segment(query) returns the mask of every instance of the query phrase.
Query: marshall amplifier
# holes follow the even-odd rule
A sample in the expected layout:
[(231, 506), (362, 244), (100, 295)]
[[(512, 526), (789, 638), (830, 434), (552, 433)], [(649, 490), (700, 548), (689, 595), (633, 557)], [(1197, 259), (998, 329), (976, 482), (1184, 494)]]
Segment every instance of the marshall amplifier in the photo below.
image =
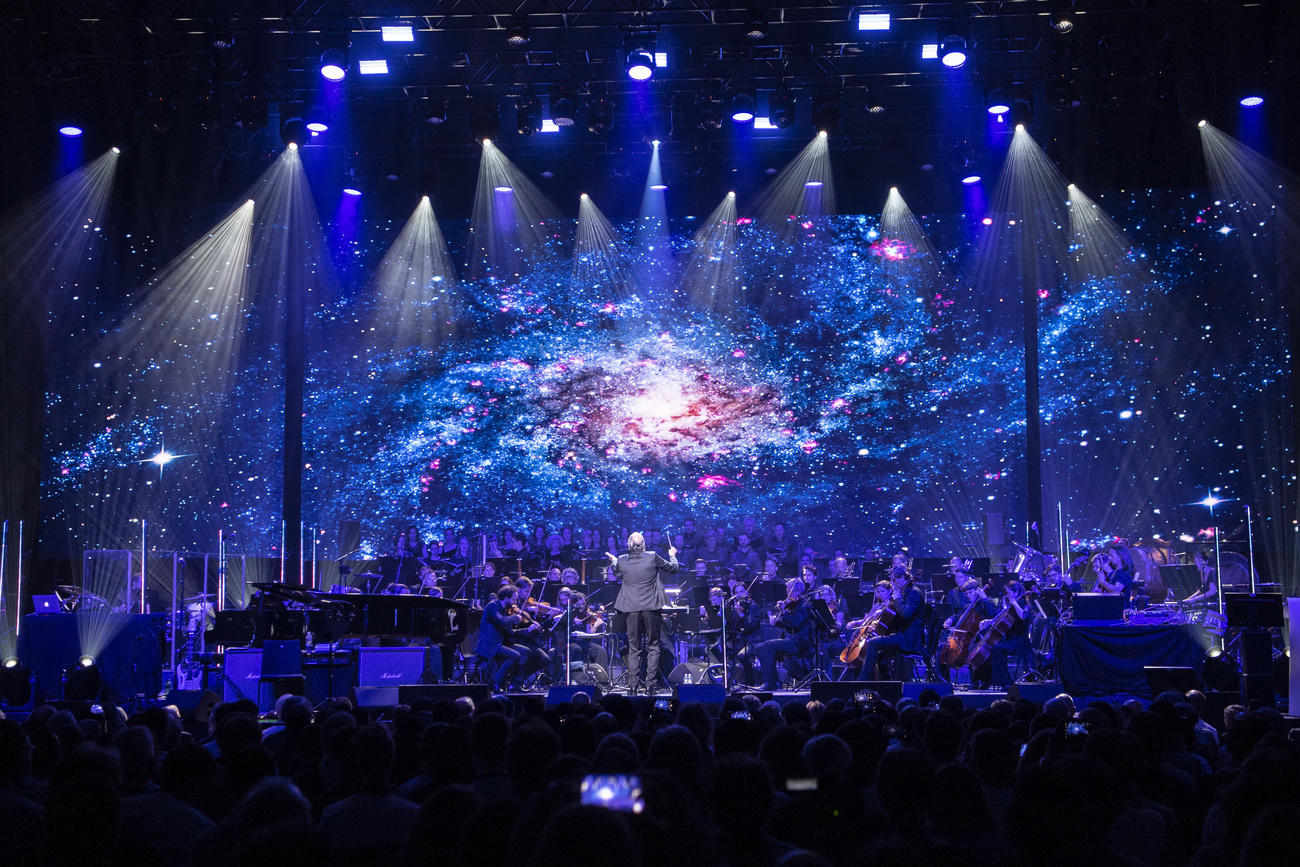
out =
[(406, 684), (419, 684), (431, 682), (427, 676), (429, 647), (363, 647), (358, 650), (358, 687), (393, 687)]
[(256, 703), (259, 699), (259, 680), (261, 676), (262, 652), (260, 648), (230, 648), (225, 651), (222, 694), (224, 703), (248, 698)]

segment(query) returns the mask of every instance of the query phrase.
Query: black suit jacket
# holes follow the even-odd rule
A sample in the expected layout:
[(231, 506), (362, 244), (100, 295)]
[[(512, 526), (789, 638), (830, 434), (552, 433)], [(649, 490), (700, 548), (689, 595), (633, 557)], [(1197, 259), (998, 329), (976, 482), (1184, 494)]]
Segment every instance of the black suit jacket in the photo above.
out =
[(656, 611), (667, 606), (668, 600), (662, 583), (659, 578), (659, 572), (676, 573), (679, 564), (675, 557), (665, 560), (652, 550), (623, 554), (612, 567), (614, 573), (623, 582), (614, 606), (619, 612)]

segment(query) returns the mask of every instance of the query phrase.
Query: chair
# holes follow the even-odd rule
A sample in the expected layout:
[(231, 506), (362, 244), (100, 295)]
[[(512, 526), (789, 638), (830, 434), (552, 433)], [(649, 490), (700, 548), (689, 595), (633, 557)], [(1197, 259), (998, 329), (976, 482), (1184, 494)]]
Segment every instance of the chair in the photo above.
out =
[(266, 640), (262, 647), (260, 675), (258, 679), (259, 709), (270, 710), (279, 697), (287, 693), (306, 695), (306, 679), (303, 673), (301, 642), (295, 640)]

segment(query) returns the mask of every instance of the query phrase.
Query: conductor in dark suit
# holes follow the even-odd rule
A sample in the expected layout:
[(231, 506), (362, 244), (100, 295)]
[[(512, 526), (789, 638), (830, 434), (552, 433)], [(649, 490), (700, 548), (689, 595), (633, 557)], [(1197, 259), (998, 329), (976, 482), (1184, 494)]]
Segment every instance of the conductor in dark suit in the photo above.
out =
[[(628, 552), (619, 557), (607, 551), (613, 573), (623, 582), (614, 609), (626, 615), (629, 665), (628, 676), (629, 694), (637, 695), (643, 682), (649, 692), (654, 692), (658, 685), (658, 673), (662, 619), (661, 609), (668, 604), (666, 593), (659, 576), (660, 572), (674, 573), (678, 570), (677, 549), (669, 544), (667, 561), (652, 551), (647, 551), (644, 536), (639, 532), (632, 532), (627, 539)], [(642, 652), (641, 642), (643, 635), (648, 643), (648, 655)], [(645, 677), (641, 675), (642, 661), (646, 662)]]

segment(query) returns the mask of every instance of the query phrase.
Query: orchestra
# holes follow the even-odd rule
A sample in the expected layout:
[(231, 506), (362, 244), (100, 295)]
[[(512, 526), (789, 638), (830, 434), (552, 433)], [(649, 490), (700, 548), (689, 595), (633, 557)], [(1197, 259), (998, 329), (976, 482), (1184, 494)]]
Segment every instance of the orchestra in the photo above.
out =
[[(358, 610), (385, 611), (364, 600), (391, 597), (399, 612), (421, 600), (446, 601), (450, 614), (420, 627), (384, 629), (381, 641), (438, 644), (445, 677), (476, 675), (501, 691), (542, 689), (578, 679), (634, 693), (662, 691), (676, 662), (699, 662), (712, 680), (725, 679), (733, 689), (781, 690), (818, 675), (831, 679), (896, 680), (916, 677), (915, 664), (960, 688), (1005, 687), (1019, 679), (1050, 678), (1059, 627), (1070, 622), (1073, 598), (1084, 592), (1121, 595), (1134, 621), (1160, 616), (1195, 620), (1195, 611), (1216, 605), (1221, 585), (1212, 550), (1192, 551), (1198, 584), (1183, 588), (1184, 602), (1156, 603), (1167, 595), (1159, 569), (1169, 554), (1115, 539), (1091, 552), (1045, 553), (1017, 544), (1014, 558), (988, 571), (957, 555), (928, 570), (906, 549), (883, 559), (874, 552), (837, 550), (824, 558), (811, 546), (798, 547), (781, 521), (765, 532), (748, 518), (730, 531), (685, 521), (680, 531), (629, 532), (617, 547), (613, 533), (569, 526), (473, 535), (446, 531), (439, 542), (428, 542), (413, 524), (392, 536), (391, 556), (353, 572), (340, 569), (341, 582), (319, 598), (351, 600)], [(290, 637), (321, 600), (285, 592), (256, 605), (277, 612), (265, 637)], [(375, 643), (375, 625), (355, 613), (338, 646)], [(1221, 559), (1230, 581), (1240, 586), (1246, 569), (1237, 557)], [(478, 611), (471, 627), (458, 611)], [(656, 541), (669, 557), (654, 553)]]

